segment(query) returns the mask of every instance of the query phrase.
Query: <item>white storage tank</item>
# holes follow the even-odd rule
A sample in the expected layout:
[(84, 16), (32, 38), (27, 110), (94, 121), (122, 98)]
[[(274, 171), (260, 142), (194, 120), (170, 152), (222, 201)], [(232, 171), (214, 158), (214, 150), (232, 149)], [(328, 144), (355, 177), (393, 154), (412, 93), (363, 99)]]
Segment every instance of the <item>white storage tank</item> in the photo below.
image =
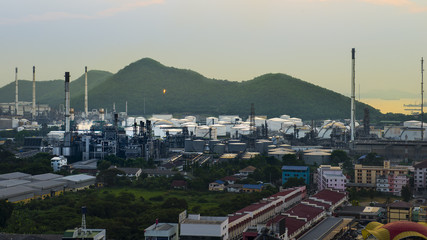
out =
[(191, 122), (196, 123), (197, 119), (195, 116), (186, 116), (185, 119), (189, 120)]
[(208, 126), (216, 124), (220, 123), (219, 122), (218, 118), (214, 117), (207, 117), (206, 120), (206, 125)]
[(216, 132), (217, 136), (226, 136), (226, 126), (224, 125), (219, 124), (215, 124), (210, 126), (215, 129), (216, 129)]
[(282, 119), (286, 119), (284, 120), (290, 119), (290, 116), (288, 115), (281, 115), (280, 118)]
[(143, 117), (136, 117), (135, 120), (138, 126), (139, 126), (141, 121), (145, 123), (146, 121), (147, 120)]
[(268, 119), (267, 122), (268, 127), (269, 131), (276, 132), (278, 132), (282, 127), (282, 125), (285, 121), (286, 123), (286, 120), (278, 118), (271, 118), (273, 119)]
[[(136, 119), (133, 117), (128, 117), (126, 120), (125, 126), (130, 127), (128, 126), (133, 126), (133, 123), (134, 125)], [(136, 123), (139, 125), (139, 122)]]
[[(412, 120), (410, 121), (405, 121), (403, 124), (403, 126), (408, 127), (421, 127), (421, 121)], [(425, 123), (424, 124), (425, 126)]]

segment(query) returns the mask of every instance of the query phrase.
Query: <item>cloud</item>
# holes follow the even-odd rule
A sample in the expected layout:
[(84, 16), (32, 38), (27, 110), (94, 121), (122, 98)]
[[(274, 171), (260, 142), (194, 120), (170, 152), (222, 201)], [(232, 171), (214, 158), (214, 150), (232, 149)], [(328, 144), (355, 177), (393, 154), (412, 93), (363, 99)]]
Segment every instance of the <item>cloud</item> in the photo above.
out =
[(68, 19), (95, 19), (109, 17), (116, 15), (120, 13), (129, 11), (134, 10), (138, 8), (146, 7), (151, 5), (162, 4), (165, 0), (137, 0), (127, 1), (121, 0), (119, 1), (114, 1), (119, 3), (117, 6), (108, 8), (91, 14), (86, 14), (72, 13), (60, 11), (54, 12), (47, 12), (42, 14), (38, 14), (29, 15), (19, 18), (0, 18), (0, 25), (17, 24), (22, 23), (33, 22), (54, 21)]

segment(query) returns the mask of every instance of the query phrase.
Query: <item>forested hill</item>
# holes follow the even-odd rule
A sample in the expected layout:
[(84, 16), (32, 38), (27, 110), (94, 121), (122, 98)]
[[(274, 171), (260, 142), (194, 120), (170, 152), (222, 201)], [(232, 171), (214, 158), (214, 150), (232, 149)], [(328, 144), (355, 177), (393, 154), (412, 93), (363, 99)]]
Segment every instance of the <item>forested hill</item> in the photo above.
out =
[[(36, 102), (39, 104), (48, 104), (54, 107), (64, 103), (64, 79), (60, 80), (41, 81), (36, 79)], [(113, 74), (109, 72), (96, 70), (88, 71), (88, 88), (89, 90), (103, 83), (108, 78), (112, 76)], [(19, 89), (18, 94), (19, 101), (32, 101), (32, 81), (28, 80), (18, 80)], [(72, 98), (71, 105), (73, 105), (73, 98), (77, 98), (81, 97), (84, 98), (84, 74), (70, 83), (70, 93)], [(1, 88), (0, 89), (0, 102), (15, 102), (15, 82), (13, 82)], [(91, 100), (89, 95), (89, 101)]]
[[(237, 82), (209, 79), (193, 71), (167, 67), (152, 59), (145, 58), (129, 65), (107, 80), (101, 85), (90, 92), (92, 99), (91, 104), (110, 108), (115, 101), (117, 111), (124, 111), (126, 101), (128, 101), (128, 110), (130, 114), (144, 113), (144, 98), (146, 114), (157, 113), (177, 113), (200, 114), (238, 114), (245, 117), (249, 115), (251, 103), (255, 103), (255, 111), (257, 115), (266, 115), (273, 117), (285, 114), (305, 119), (350, 118), (350, 98), (329, 90), (303, 81), (284, 74), (266, 74), (249, 81)], [(369, 107), (371, 116), (380, 115), (379, 111), (362, 103), (357, 103), (357, 113), (362, 119), (364, 107)], [(77, 105), (83, 107), (83, 98), (76, 100)], [(162, 90), (166, 89), (165, 95)]]
[[(255, 104), (255, 114), (273, 117), (286, 114), (306, 120), (349, 118), (350, 114), (350, 98), (324, 88), (303, 81), (284, 74), (265, 74), (254, 79), (242, 82), (234, 82), (223, 80), (209, 79), (194, 71), (167, 67), (150, 58), (144, 58), (127, 66), (114, 75), (108, 72), (94, 71), (89, 71), (89, 108), (106, 108), (110, 112), (115, 102), (117, 111), (125, 111), (125, 102), (128, 101), (128, 114), (143, 114), (145, 109), (145, 114), (160, 113), (205, 114), (219, 115), (224, 114), (237, 114), (246, 118), (250, 113), (251, 102)], [(37, 82), (37, 102), (46, 103), (56, 106), (64, 102), (63, 81)], [(84, 104), (84, 77), (71, 82), (71, 106), (77, 110), (83, 110)], [(14, 102), (14, 82), (0, 89), (0, 102)], [(20, 81), (20, 100), (31, 101), (31, 81)], [(380, 116), (379, 111), (362, 103), (357, 103), (357, 118), (363, 118), (363, 111), (365, 107), (369, 108), (371, 117)], [(165, 88), (166, 93), (162, 93)]]

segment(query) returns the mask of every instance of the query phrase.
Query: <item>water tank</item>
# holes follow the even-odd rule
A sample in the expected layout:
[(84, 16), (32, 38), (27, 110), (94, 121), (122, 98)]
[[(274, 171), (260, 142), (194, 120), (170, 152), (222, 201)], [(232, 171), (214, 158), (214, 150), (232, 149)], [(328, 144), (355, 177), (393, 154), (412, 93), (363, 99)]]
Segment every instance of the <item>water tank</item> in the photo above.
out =
[(219, 121), (218, 118), (214, 117), (207, 117), (206, 120), (206, 125), (210, 126), (211, 125), (218, 124)]
[(305, 163), (309, 165), (311, 165), (318, 164), (316, 165), (328, 164), (330, 163), (331, 155), (331, 153), (320, 151), (316, 152), (310, 152), (304, 153), (303, 158)]
[(212, 150), (216, 144), (218, 144), (222, 142), (218, 140), (210, 140), (209, 143), (209, 148)]

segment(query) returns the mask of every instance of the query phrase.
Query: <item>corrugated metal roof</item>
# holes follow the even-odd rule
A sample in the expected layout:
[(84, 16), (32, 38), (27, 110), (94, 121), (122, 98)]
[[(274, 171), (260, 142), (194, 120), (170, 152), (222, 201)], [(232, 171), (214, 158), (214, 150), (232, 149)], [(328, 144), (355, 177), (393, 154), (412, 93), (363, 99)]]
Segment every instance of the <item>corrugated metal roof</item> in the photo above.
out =
[(12, 197), (17, 196), (24, 194), (33, 193), (34, 191), (34, 189), (22, 185), (18, 185), (13, 187), (0, 189), (0, 199), (7, 199)]
[(61, 186), (65, 186), (66, 184), (66, 183), (62, 181), (49, 180), (47, 181), (42, 181), (34, 182), (26, 184), (24, 185), (32, 188), (41, 189), (48, 189)]
[(91, 180), (95, 179), (95, 177), (84, 174), (80, 174), (76, 175), (72, 175), (68, 176), (58, 179), (59, 180), (64, 180), (68, 181), (77, 182)]
[(19, 179), (11, 179), (9, 180), (4, 180), (0, 181), (0, 188), (7, 188), (15, 186), (20, 185), (27, 183), (30, 183), (30, 181)]
[(24, 173), (20, 172), (11, 172), (13, 173), (2, 174), (0, 175), (0, 179), (6, 180), (13, 179), (18, 179), (32, 176), (29, 174)]
[(305, 171), (309, 168), (306, 166), (284, 166), (283, 165), (282, 170), (299, 171)]
[(299, 240), (306, 240), (321, 239), (340, 223), (343, 221), (343, 218), (332, 217), (328, 217), (313, 228), (308, 232), (302, 236)]

